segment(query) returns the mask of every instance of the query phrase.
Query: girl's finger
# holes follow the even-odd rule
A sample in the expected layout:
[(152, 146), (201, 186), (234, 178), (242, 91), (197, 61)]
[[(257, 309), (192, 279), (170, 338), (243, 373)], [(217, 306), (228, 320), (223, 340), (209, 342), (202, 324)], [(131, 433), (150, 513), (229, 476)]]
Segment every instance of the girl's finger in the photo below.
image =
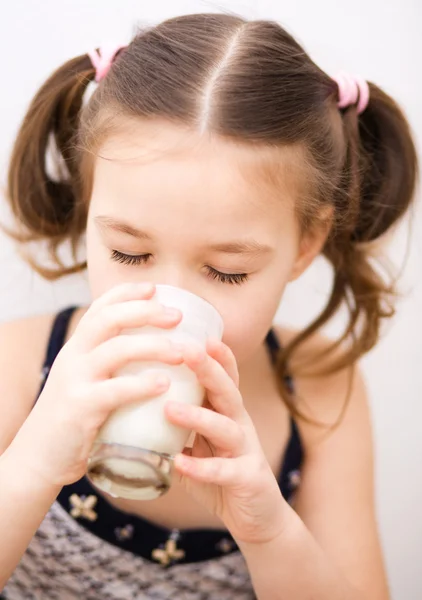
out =
[(124, 302), (132, 300), (144, 300), (152, 298), (155, 292), (155, 286), (149, 282), (125, 283), (112, 288), (93, 301), (88, 310), (82, 318), (81, 322), (89, 318), (106, 306), (112, 304), (119, 302)]
[(245, 436), (244, 432), (239, 425), (232, 420), (225, 416), (203, 407), (189, 405), (184, 403), (176, 402), (168, 402), (165, 407), (166, 416), (174, 423), (179, 425), (187, 429), (192, 430), (206, 438), (215, 448), (229, 452), (231, 456), (237, 456), (245, 453)]
[(181, 349), (185, 364), (196, 374), (199, 381), (207, 391), (207, 396), (209, 401), (216, 411), (236, 421), (241, 420), (245, 417), (245, 411), (241, 394), (232, 379), (221, 365), (204, 351), (198, 347), (191, 344), (185, 344)]
[(222, 458), (218, 457), (206, 458), (197, 458), (183, 454), (177, 454), (174, 460), (174, 466), (180, 474), (201, 482), (223, 486), (232, 487), (238, 484), (241, 471), (235, 458)]
[(182, 364), (183, 360), (181, 352), (177, 350), (169, 339), (163, 336), (143, 334), (144, 335), (121, 335), (110, 339), (101, 344), (90, 353), (89, 359), (94, 378), (107, 378), (113, 376), (117, 370), (134, 361), (156, 361), (172, 365)]
[(238, 388), (239, 383), (239, 375), (237, 362), (230, 348), (222, 342), (218, 340), (208, 340), (207, 347), (208, 354), (218, 362), (219, 362), (229, 375)]
[(73, 343), (81, 343), (83, 351), (89, 351), (105, 341), (120, 334), (123, 330), (128, 329), (142, 327), (148, 325), (164, 328), (171, 328), (176, 326), (180, 322), (182, 315), (178, 309), (165, 307), (157, 302), (153, 302), (149, 300), (133, 300), (127, 302), (111, 304), (104, 307), (94, 314), (92, 318), (79, 325), (77, 332), (73, 338), (79, 340)]
[(170, 379), (165, 371), (149, 371), (136, 376), (125, 376), (117, 377), (102, 381), (94, 384), (94, 390), (90, 397), (91, 401), (99, 404), (102, 410), (107, 414), (120, 407), (128, 404), (147, 400), (160, 395), (169, 389)]

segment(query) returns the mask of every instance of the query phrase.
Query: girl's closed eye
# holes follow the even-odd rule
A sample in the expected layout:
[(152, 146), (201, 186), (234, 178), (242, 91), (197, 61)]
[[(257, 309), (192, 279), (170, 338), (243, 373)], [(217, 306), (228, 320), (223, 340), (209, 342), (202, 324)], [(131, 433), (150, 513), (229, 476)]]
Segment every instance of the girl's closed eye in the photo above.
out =
[[(224, 273), (208, 265), (206, 265), (207, 274), (209, 278), (216, 280), (222, 283), (226, 283), (239, 285), (248, 280), (249, 275), (246, 273)], [(132, 266), (136, 266), (142, 264), (146, 264), (153, 254), (148, 253), (136, 255), (126, 254), (116, 250), (111, 250), (111, 257), (113, 261)]]
[(248, 280), (249, 275), (245, 273), (234, 273), (230, 274), (221, 272), (209, 266), (206, 267), (208, 272), (208, 276), (212, 279), (218, 280), (223, 283), (227, 283), (239, 285)]
[(111, 259), (117, 262), (124, 264), (133, 265), (137, 265), (146, 263), (152, 255), (148, 253), (136, 255), (127, 254), (113, 249), (111, 252)]

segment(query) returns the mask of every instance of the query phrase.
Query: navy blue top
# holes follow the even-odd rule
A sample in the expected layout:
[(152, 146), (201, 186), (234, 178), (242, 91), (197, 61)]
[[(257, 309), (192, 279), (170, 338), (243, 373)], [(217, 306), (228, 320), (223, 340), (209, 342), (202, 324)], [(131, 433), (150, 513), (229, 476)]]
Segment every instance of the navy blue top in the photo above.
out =
[[(164, 545), (172, 534), (177, 537), (179, 548), (185, 550), (184, 558), (177, 561), (181, 563), (197, 562), (217, 557), (237, 550), (237, 546), (227, 529), (195, 529), (169, 530), (143, 518), (122, 511), (112, 506), (85, 476), (74, 483), (63, 487), (57, 499), (61, 506), (70, 514), (72, 507), (70, 498), (74, 493), (83, 500), (92, 494), (98, 499), (94, 509), (98, 517), (93, 521), (86, 519), (78, 520), (79, 524), (101, 539), (151, 561), (151, 555), (153, 550)], [(294, 419), (290, 417), (290, 434), (285, 453), (281, 470), (277, 478), (281, 492), (288, 502), (300, 481), (300, 469), (303, 457), (302, 447), (297, 427)], [(71, 307), (58, 313), (53, 323), (43, 367), (43, 378), (38, 397), (43, 388), (51, 367), (65, 340), (70, 318), (77, 307)], [(274, 331), (270, 330), (266, 338), (266, 343), (273, 361), (280, 346)], [(292, 378), (287, 378), (288, 385), (293, 389)]]

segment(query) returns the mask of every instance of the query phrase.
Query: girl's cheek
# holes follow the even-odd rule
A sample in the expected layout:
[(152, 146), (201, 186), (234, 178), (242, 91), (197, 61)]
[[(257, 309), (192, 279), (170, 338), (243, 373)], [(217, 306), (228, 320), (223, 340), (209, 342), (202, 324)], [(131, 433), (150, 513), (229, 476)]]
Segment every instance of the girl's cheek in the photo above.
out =
[(245, 315), (244, 321), (238, 318), (231, 321), (224, 321), (227, 323), (223, 337), (223, 341), (232, 351), (238, 363), (238, 364), (244, 361), (252, 355), (259, 347), (271, 327), (273, 314), (271, 312), (265, 319), (260, 314), (258, 320), (252, 313), (248, 316)]

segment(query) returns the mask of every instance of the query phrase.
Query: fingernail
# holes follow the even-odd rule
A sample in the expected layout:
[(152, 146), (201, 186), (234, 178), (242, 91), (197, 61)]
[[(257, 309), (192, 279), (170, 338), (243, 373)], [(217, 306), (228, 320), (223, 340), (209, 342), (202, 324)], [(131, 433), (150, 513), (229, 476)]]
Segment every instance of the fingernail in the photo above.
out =
[(175, 308), (171, 307), (165, 307), (164, 310), (165, 317), (166, 316), (170, 318), (177, 318), (181, 316), (181, 311)]
[(220, 349), (222, 345), (222, 341), (220, 339), (209, 337), (207, 341), (207, 347), (208, 345), (215, 348)]
[(194, 360), (200, 361), (204, 360), (206, 356), (206, 351), (201, 348), (196, 348), (193, 350), (193, 354)]
[(152, 291), (155, 287), (151, 282), (138, 282), (134, 284), (135, 287), (141, 291), (148, 293)]
[(190, 463), (189, 458), (182, 454), (178, 454), (175, 459), (175, 461), (176, 465), (185, 470), (187, 470), (191, 465), (191, 461)]
[(168, 387), (170, 383), (170, 379), (169, 379), (168, 375), (163, 374), (159, 374), (154, 376), (154, 385), (159, 389), (163, 389)]

